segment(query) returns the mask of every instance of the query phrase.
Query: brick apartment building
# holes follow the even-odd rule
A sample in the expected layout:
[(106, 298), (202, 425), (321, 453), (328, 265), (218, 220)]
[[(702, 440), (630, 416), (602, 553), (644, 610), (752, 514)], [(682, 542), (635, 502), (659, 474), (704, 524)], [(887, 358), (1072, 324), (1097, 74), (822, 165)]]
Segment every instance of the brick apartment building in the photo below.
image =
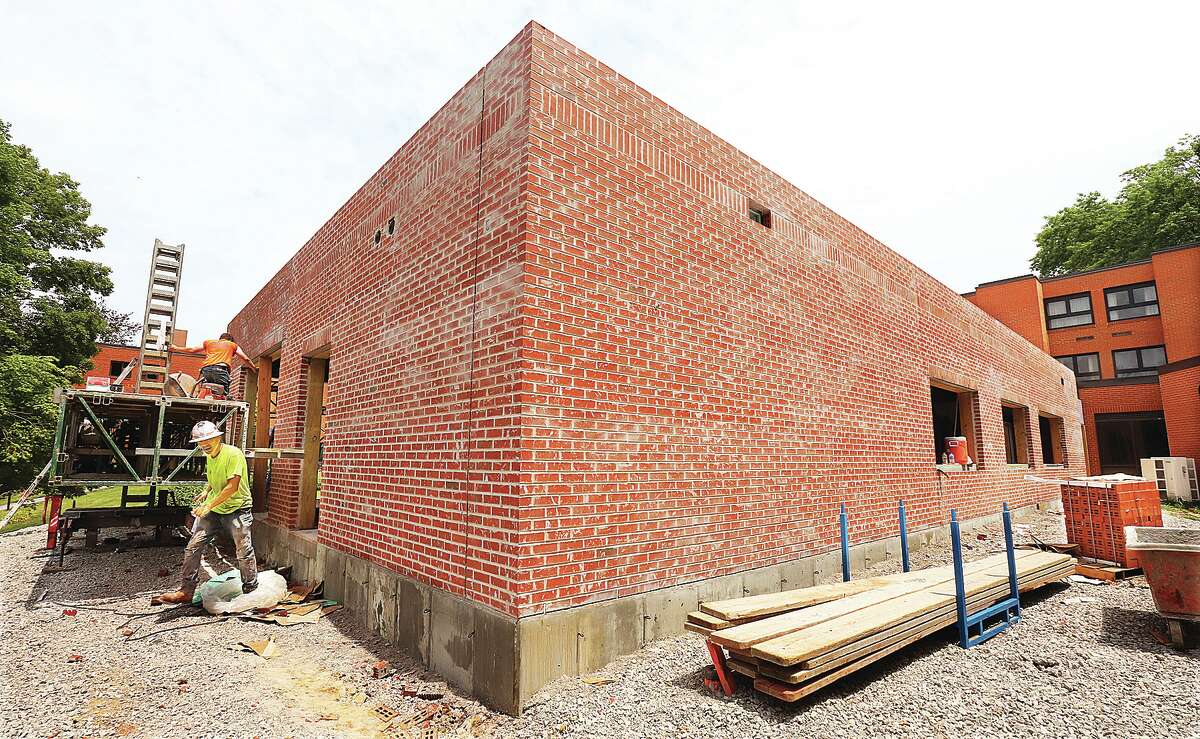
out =
[(966, 297), (1074, 371), (1084, 412), (1089, 473), (1140, 473), (1140, 458), (1169, 455), (1200, 458), (1200, 247), (1199, 243), (1158, 250), (1149, 259), (1097, 270), (1046, 279), (1028, 275), (982, 284)]
[[(698, 600), (799, 587), (837, 568), (837, 509), (849, 507), (855, 566), (897, 554), (896, 505), (905, 498), (917, 541), (943, 530), (951, 507), (970, 520), (1056, 496), (1056, 490), (1024, 481), (1030, 470), (1082, 475), (1084, 451), (1074, 376), (1051, 357), (796, 187), (563, 39), (532, 22), (460, 90), (343, 205), (228, 324), (259, 369), (240, 373), (238, 387), (254, 410), (257, 444), (304, 448), (305, 460), (276, 460), (264, 496), (262, 466), (254, 474), (263, 514), (255, 530), (263, 555), (325, 585), (373, 628), (493, 705), (510, 711), (555, 676), (588, 672), (660, 635), (677, 633)], [(938, 464), (942, 436), (967, 436), (977, 469)]]
[[(92, 369), (84, 374), (88, 377), (107, 377), (115, 381), (127, 366), (138, 358), (140, 350), (138, 346), (102, 343), (98, 343), (96, 353), (92, 358)], [(171, 353), (171, 372), (183, 372), (198, 378), (203, 356), (178, 353)], [(187, 332), (181, 329), (175, 329), (172, 341), (181, 346), (186, 346)], [(137, 374), (131, 372), (127, 384), (128, 391), (132, 393)], [(147, 389), (143, 392), (150, 394), (157, 394), (161, 391)], [(85, 383), (80, 383), (74, 387), (83, 388)]]

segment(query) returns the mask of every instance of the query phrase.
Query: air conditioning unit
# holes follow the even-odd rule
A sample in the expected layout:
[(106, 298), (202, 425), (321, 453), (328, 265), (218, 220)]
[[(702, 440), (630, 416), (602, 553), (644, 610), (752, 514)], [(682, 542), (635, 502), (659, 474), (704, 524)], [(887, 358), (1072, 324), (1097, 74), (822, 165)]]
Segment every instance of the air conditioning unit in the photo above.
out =
[(1168, 500), (1175, 500), (1193, 502), (1200, 502), (1200, 487), (1195, 460), (1184, 457), (1155, 457), (1141, 460), (1142, 477), (1155, 481), (1161, 498)]

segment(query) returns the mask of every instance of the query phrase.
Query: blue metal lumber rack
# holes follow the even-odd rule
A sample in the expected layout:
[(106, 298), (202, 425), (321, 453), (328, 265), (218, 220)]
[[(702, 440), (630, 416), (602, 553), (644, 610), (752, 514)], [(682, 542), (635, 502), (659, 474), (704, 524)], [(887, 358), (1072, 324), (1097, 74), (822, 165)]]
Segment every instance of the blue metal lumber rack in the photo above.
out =
[[(959, 524), (955, 511), (951, 510), (951, 531), (956, 592), (956, 602), (960, 647), (967, 649), (995, 636), (1020, 621), (1020, 603), (1010, 511), (1006, 502), (1003, 508), (1003, 519), (1010, 591), (1008, 599), (969, 615), (967, 609)], [(985, 628), (985, 621), (997, 617), (1002, 619), (998, 624)], [(971, 636), (971, 627), (978, 627), (978, 635)]]

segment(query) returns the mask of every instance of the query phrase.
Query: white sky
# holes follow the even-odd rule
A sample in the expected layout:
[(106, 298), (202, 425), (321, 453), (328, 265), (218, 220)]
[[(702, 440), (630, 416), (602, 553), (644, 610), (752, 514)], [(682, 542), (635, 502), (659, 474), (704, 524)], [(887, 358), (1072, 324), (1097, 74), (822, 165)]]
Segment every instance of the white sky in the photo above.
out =
[(178, 323), (196, 338), (216, 334), (357, 187), (530, 19), (537, 20), (779, 173), (961, 293), (981, 282), (1026, 273), (1041, 220), (1089, 189), (1116, 193), (1119, 172), (1153, 159), (1185, 133), (1200, 133), (1200, 96), (1195, 94), (1200, 4), (1064, 2), (947, 3), (681, 2), (260, 2), (0, 2), (0, 114), (49, 169), (71, 173), (93, 205), (94, 221), (107, 227), (106, 248), (94, 255), (114, 268), (114, 306), (141, 316), (153, 239), (188, 245)]

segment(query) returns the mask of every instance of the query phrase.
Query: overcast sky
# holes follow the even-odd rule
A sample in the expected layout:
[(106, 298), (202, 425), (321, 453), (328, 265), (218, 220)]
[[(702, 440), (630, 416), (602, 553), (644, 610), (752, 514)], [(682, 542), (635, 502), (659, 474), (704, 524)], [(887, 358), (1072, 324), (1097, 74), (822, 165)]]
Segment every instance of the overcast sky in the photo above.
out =
[(141, 316), (153, 239), (188, 244), (178, 323), (195, 337), (214, 335), (322, 224), (409, 136), (531, 19), (537, 20), (796, 184), (961, 293), (984, 281), (1026, 273), (1041, 220), (1087, 190), (1116, 193), (1120, 171), (1150, 161), (1185, 133), (1200, 133), (1200, 97), (1196, 93), (1198, 4), (1063, 2), (928, 3), (692, 2), (277, 2), (0, 2), (0, 117), (11, 123), (14, 140), (31, 146), (45, 167), (73, 175), (92, 204), (94, 221), (107, 227), (106, 247), (95, 255), (115, 270), (114, 306)]

